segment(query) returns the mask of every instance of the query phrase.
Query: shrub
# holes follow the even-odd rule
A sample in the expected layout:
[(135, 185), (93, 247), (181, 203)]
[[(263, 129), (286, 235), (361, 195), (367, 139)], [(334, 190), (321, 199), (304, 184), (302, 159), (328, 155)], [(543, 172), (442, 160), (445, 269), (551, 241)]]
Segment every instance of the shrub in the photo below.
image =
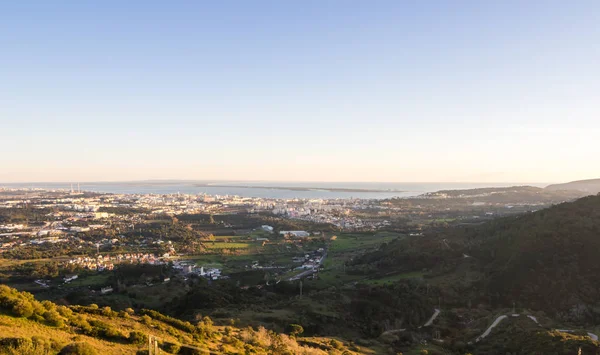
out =
[(112, 311), (111, 307), (107, 306), (102, 308), (102, 315), (107, 317), (110, 318), (114, 318), (117, 316), (117, 312)]
[(69, 319), (73, 317), (73, 311), (67, 307), (65, 306), (58, 306), (57, 309), (58, 313), (62, 316)]
[(0, 340), (0, 347), (1, 353), (4, 353), (4, 351), (17, 350), (23, 348), (27, 348), (32, 346), (33, 344), (31, 340), (27, 338), (3, 338), (1, 339)]
[[(153, 310), (144, 309), (140, 312), (144, 315), (163, 322), (168, 324), (176, 328), (190, 333), (194, 333), (196, 329), (190, 322), (182, 321), (178, 319), (168, 316), (166, 316), (158, 312)], [(209, 317), (204, 317), (203, 322), (207, 319), (210, 321), (210, 326), (212, 326), (212, 322)]]
[(343, 343), (335, 339), (331, 339), (329, 343), (331, 347), (332, 347), (339, 350), (343, 348)]
[(122, 333), (116, 329), (112, 327), (107, 327), (109, 328), (104, 329), (103, 334), (104, 337), (109, 339), (116, 340), (129, 340), (129, 338), (127, 337)]
[(65, 323), (64, 324), (64, 320), (56, 310), (49, 310), (44, 313), (43, 316), (47, 323), (52, 326), (59, 327), (63, 327)]
[(73, 343), (66, 346), (62, 349), (59, 355), (98, 355), (96, 349), (87, 343), (81, 342)]
[(53, 303), (47, 300), (45, 300), (41, 302), (42, 306), (47, 310), (52, 310), (56, 309), (56, 305)]
[(304, 331), (303, 327), (301, 325), (297, 324), (290, 324), (288, 327), (288, 333), (292, 336), (296, 336), (302, 334)]
[(12, 310), (13, 314), (17, 316), (18, 317), (30, 317), (33, 315), (34, 309), (32, 304), (25, 300), (19, 299), (13, 302)]
[(169, 353), (173, 354), (177, 354), (178, 353), (180, 349), (180, 345), (174, 343), (166, 342), (162, 344), (162, 349)]
[(129, 333), (129, 341), (133, 344), (144, 344), (148, 341), (148, 337), (144, 333), (137, 331), (133, 331)]
[(151, 325), (152, 323), (152, 318), (147, 315), (143, 315), (141, 318), (142, 323), (146, 325)]

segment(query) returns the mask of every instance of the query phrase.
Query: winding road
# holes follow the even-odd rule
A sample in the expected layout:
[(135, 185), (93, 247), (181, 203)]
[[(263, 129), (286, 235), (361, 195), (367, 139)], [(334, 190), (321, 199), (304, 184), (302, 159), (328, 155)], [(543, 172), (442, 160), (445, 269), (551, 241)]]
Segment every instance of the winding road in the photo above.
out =
[[(491, 325), (487, 328), (485, 332), (475, 339), (475, 342), (478, 342), (488, 336), (495, 327), (502, 321), (508, 317), (508, 315), (502, 315), (497, 317)], [(598, 341), (598, 335), (588, 332), (587, 334), (593, 341)], [(526, 316), (539, 326), (541, 326), (536, 317), (531, 315)], [(570, 330), (556, 329), (556, 331), (569, 333), (575, 330)], [(517, 317), (521, 315), (518, 314), (512, 314), (513, 317)], [(471, 344), (472, 342), (468, 343)]]

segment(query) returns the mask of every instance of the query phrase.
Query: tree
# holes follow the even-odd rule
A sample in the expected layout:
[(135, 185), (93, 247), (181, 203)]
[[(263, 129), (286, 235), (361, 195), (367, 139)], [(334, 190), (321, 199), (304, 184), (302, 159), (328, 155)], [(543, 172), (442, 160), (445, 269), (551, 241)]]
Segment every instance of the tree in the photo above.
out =
[(62, 349), (59, 355), (98, 355), (96, 349), (87, 343), (80, 342), (78, 343), (73, 343), (66, 346)]
[(303, 333), (304, 331), (303, 327), (301, 325), (297, 324), (290, 324), (288, 327), (290, 335), (295, 337)]

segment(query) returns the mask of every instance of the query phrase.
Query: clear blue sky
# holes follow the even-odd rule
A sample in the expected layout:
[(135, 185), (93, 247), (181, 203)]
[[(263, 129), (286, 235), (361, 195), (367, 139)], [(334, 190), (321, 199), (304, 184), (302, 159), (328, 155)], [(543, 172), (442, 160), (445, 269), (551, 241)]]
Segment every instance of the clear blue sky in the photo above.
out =
[(151, 179), (203, 179), (345, 181), (418, 181), (549, 182), (600, 177), (600, 1), (385, 1), (319, 0), (285, 1), (39, 1), (2, 1), (0, 9), (0, 182), (33, 181), (85, 181)]

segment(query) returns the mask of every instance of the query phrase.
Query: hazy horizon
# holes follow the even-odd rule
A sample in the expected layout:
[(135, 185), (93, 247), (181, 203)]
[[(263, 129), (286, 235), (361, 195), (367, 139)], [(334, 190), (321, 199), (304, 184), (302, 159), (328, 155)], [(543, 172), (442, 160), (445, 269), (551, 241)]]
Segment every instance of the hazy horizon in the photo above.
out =
[[(10, 182), (6, 181), (0, 181), (0, 186), (3, 184), (42, 184), (46, 183), (53, 184), (79, 184), (90, 183), (109, 184), (113, 183), (117, 184), (122, 183), (207, 183), (247, 183), (251, 184), (258, 183), (287, 183), (291, 184), (296, 183), (302, 184), (319, 183), (325, 184), (329, 183), (334, 184), (339, 183), (346, 184), (350, 184), (354, 183), (359, 184), (504, 184), (534, 184), (538, 185), (560, 183), (564, 181), (468, 181), (351, 181), (315, 180), (259, 180), (237, 179), (173, 179), (166, 178), (162, 179), (147, 179), (125, 180), (94, 180), (74, 181), (66, 180), (44, 181), (14, 181)], [(571, 181), (585, 180), (589, 179), (578, 179)]]
[(600, 155), (600, 107), (597, 103), (600, 90), (600, 3), (596, 1), (512, 1), (498, 2), (445, 1), (433, 2), (363, 1), (243, 2), (239, 1), (162, 3), (149, 1), (50, 2), (40, 1), (1, 3), (0, 121), (3, 152), (0, 156), (0, 182), (61, 181), (124, 181), (154, 179), (210, 180), (428, 182), (563, 182), (600, 177), (600, 165), (595, 163)]
[(284, 184), (307, 184), (408, 184), (454, 184), (458, 185), (463, 184), (467, 184), (514, 185), (522, 184), (545, 185), (591, 179), (582, 179), (566, 181), (348, 181), (318, 180), (270, 180), (226, 179), (168, 179), (149, 179), (127, 180), (98, 180), (76, 181), (61, 180), (51, 181), (14, 181), (10, 182), (4, 181), (0, 181), (0, 187), (2, 184), (11, 185), (34, 184), (110, 184), (152, 183), (162, 184), (173, 183), (195, 183), (216, 184), (221, 183), (242, 184), (246, 183), (251, 184), (263, 183)]

